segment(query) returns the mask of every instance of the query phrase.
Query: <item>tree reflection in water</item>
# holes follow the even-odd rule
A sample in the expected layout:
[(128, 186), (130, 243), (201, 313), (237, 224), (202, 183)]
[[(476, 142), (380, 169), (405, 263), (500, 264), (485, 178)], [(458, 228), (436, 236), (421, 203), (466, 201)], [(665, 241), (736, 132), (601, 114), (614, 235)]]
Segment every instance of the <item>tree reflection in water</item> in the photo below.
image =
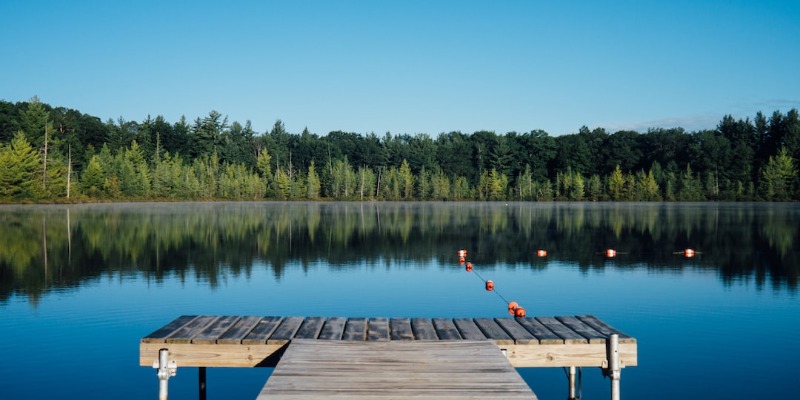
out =
[[(699, 203), (416, 203), (369, 202), (361, 203), (279, 202), (221, 203), (162, 203), (0, 207), (0, 302), (15, 294), (27, 296), (33, 304), (46, 290), (73, 287), (104, 274), (139, 275), (158, 282), (168, 275), (207, 281), (213, 288), (226, 273), (236, 276), (267, 266), (279, 280), (288, 263), (306, 268), (319, 261), (332, 269), (354, 268), (358, 265), (398, 260), (410, 262), (434, 260), (446, 265), (454, 262), (456, 249), (467, 248), (473, 263), (504, 263), (531, 268), (547, 268), (551, 261), (573, 264), (582, 269), (625, 268), (646, 268), (655, 272), (691, 268), (717, 270), (724, 285), (740, 279), (754, 279), (759, 289), (768, 284), (777, 289), (797, 290), (799, 210), (796, 204), (742, 203), (717, 204)], [(701, 253), (690, 260), (674, 253), (689, 247)], [(610, 247), (623, 254), (612, 261), (606, 260), (601, 252)], [(547, 249), (548, 258), (536, 258), (536, 249)]]

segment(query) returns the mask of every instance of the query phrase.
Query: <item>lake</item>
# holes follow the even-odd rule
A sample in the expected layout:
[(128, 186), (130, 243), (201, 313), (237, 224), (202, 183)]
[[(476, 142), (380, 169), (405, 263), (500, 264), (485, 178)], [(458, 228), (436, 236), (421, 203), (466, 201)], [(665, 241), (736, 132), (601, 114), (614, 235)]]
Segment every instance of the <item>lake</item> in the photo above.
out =
[[(800, 355), (798, 283), (800, 268), (800, 205), (791, 203), (356, 203), (166, 203), (77, 205), (0, 205), (0, 355), (0, 392), (4, 399), (99, 398), (131, 399), (158, 398), (156, 370), (138, 366), (138, 340), (181, 314), (382, 317), (507, 317), (505, 299), (519, 302), (530, 316), (593, 314), (639, 340), (639, 366), (622, 369), (622, 399), (676, 399), (785, 398), (796, 392), (794, 364)], [(208, 368), (209, 398), (254, 399), (272, 369)], [(542, 400), (566, 398), (567, 381), (561, 369), (525, 369), (518, 371)], [(197, 368), (180, 368), (170, 382), (170, 399), (197, 399)], [(596, 367), (583, 369), (583, 398), (608, 398), (609, 384)], [(476, 273), (468, 273), (458, 264), (457, 251), (466, 248)], [(486, 292), (479, 276), (496, 282), (496, 292)], [(698, 251), (694, 258), (683, 257), (686, 247)], [(605, 249), (616, 249), (617, 257), (606, 258)], [(536, 257), (537, 249), (547, 249), (547, 257)]]

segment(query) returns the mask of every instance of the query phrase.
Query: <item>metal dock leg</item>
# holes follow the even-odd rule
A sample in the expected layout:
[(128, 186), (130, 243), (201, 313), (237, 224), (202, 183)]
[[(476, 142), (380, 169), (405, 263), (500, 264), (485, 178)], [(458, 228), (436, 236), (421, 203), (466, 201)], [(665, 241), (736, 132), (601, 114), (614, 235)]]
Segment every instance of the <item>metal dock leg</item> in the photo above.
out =
[(169, 353), (168, 349), (164, 348), (159, 350), (159, 359), (153, 363), (153, 368), (157, 368), (157, 376), (159, 380), (159, 400), (168, 400), (168, 378), (176, 375), (177, 367), (175, 361), (169, 361)]
[(580, 392), (582, 384), (582, 379), (580, 375), (577, 376), (577, 385), (576, 382), (576, 367), (570, 366), (568, 370), (568, 381), (569, 387), (568, 396), (568, 400), (580, 400)]
[(610, 335), (608, 344), (607, 355), (609, 363), (607, 373), (611, 380), (611, 400), (620, 400), (620, 379), (621, 373), (619, 353), (619, 335), (617, 334)]

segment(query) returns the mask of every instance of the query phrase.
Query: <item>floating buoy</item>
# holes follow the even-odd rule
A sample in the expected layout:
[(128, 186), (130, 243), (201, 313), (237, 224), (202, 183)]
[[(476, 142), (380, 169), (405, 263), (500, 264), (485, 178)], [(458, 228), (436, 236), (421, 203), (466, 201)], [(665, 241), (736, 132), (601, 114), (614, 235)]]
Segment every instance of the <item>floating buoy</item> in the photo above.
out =
[(547, 251), (542, 249), (538, 250), (537, 249), (536, 255), (539, 257), (546, 257), (547, 255)]
[(467, 272), (472, 272), (473, 268), (473, 266), (471, 262), (467, 262), (465, 268)]
[(520, 307), (519, 307), (515, 309), (514, 316), (518, 318), (522, 318), (526, 316), (526, 312), (524, 308)]
[(493, 291), (494, 289), (494, 285), (493, 281), (489, 280), (485, 282), (485, 289), (488, 291)]
[(459, 260), (460, 265), (463, 265), (465, 262), (465, 258), (463, 257), (462, 256)]
[(605, 251), (605, 255), (609, 258), (612, 258), (616, 256), (617, 254), (616, 250), (612, 249), (608, 249)]
[(458, 251), (458, 257), (463, 258), (465, 258), (467, 255), (467, 251), (464, 249), (462, 249)]
[(514, 310), (518, 308), (519, 306), (518, 302), (512, 301), (508, 303), (508, 309), (510, 310)]
[(685, 257), (689, 258), (694, 257), (696, 253), (695, 250), (688, 248), (686, 249), (685, 249), (683, 253)]

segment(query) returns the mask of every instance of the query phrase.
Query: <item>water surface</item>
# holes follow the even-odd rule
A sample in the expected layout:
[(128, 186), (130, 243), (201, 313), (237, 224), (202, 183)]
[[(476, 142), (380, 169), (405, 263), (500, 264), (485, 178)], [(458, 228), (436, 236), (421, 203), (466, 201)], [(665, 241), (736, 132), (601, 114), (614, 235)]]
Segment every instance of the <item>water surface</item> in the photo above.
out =
[[(797, 291), (800, 254), (800, 209), (796, 204), (441, 203), (260, 203), (128, 204), (0, 207), (0, 336), (0, 352), (7, 362), (0, 364), (0, 391), (5, 399), (100, 396), (122, 399), (156, 398), (157, 382), (154, 370), (138, 366), (138, 339), (181, 314), (208, 314), (397, 317), (506, 317), (504, 298), (519, 302), (534, 316), (593, 314), (639, 339), (639, 366), (622, 370), (623, 398), (767, 398), (792, 394), (793, 363), (800, 351), (794, 332), (800, 325), (800, 304)], [(255, 398), (271, 369), (208, 369), (211, 398)], [(565, 398), (566, 380), (560, 369), (519, 369), (541, 399)], [(170, 383), (171, 399), (196, 399), (196, 368), (180, 368)], [(605, 398), (609, 389), (598, 369), (584, 369), (584, 398)], [(478, 274), (466, 272), (456, 261), (456, 250), (466, 248)], [(495, 281), (497, 292), (486, 292), (478, 276)], [(690, 259), (680, 253), (688, 247), (700, 252)], [(602, 254), (611, 247), (619, 254), (611, 260)], [(537, 248), (549, 251), (546, 258), (535, 257)]]

